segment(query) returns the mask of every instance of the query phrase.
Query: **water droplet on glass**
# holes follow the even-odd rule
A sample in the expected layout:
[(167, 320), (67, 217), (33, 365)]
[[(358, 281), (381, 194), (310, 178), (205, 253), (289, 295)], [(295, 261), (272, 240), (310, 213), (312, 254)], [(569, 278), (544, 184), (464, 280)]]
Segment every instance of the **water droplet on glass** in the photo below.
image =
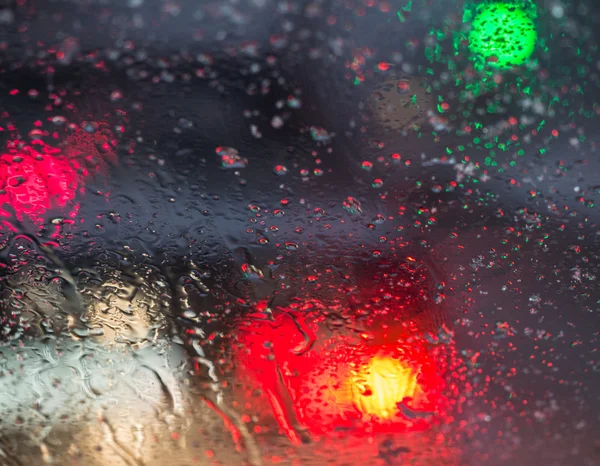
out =
[(373, 218), (373, 223), (377, 224), (381, 224), (385, 222), (385, 218), (383, 215), (379, 214), (378, 213), (374, 219)]
[(277, 129), (281, 128), (284, 124), (284, 120), (279, 116), (274, 116), (271, 121), (271, 125), (272, 127)]
[(121, 101), (123, 99), (123, 95), (121, 91), (117, 90), (115, 90), (111, 92), (110, 97), (110, 101), (114, 103)]
[(282, 165), (276, 165), (274, 169), (274, 173), (281, 176), (282, 175), (286, 175), (288, 172), (288, 170), (286, 166)]
[(96, 133), (100, 125), (96, 122), (90, 122), (84, 121), (81, 126), (83, 130), (90, 134), (92, 134)]
[(343, 208), (347, 211), (352, 214), (355, 214), (362, 213), (362, 209), (361, 204), (358, 200), (353, 197), (350, 196), (346, 198), (346, 199), (343, 203)]
[(298, 98), (294, 96), (290, 95), (287, 99), (287, 103), (288, 107), (295, 109), (301, 108), (302, 104), (301, 100)]
[(310, 133), (313, 140), (321, 142), (329, 142), (331, 138), (331, 137), (328, 131), (324, 128), (315, 126), (311, 126), (310, 129)]
[(240, 156), (238, 150), (230, 147), (222, 146), (218, 146), (216, 150), (217, 155), (221, 157), (221, 163), (223, 168), (230, 169), (237, 169), (246, 167), (248, 164), (248, 160), (245, 158)]

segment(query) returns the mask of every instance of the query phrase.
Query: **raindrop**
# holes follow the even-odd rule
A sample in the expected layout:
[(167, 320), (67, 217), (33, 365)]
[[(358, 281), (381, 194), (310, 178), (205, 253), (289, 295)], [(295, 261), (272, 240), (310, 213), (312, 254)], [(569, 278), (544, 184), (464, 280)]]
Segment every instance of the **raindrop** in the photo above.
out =
[(284, 122), (282, 118), (278, 116), (274, 116), (271, 121), (271, 125), (272, 127), (277, 129), (281, 128), (284, 124)]
[(216, 150), (217, 155), (221, 157), (221, 163), (223, 168), (230, 169), (237, 169), (246, 167), (248, 164), (248, 160), (245, 158), (240, 156), (238, 150), (230, 147), (222, 146), (218, 146)]
[(111, 92), (110, 97), (110, 101), (114, 103), (121, 101), (123, 99), (123, 95), (121, 91), (117, 90), (115, 90)]
[(343, 203), (343, 208), (347, 211), (352, 214), (355, 214), (362, 213), (362, 208), (361, 204), (358, 200), (353, 197), (349, 196)]
[(377, 214), (375, 218), (373, 219), (373, 223), (377, 224), (381, 224), (385, 222), (385, 217), (381, 214)]
[(310, 126), (310, 133), (313, 140), (320, 142), (329, 142), (331, 139), (329, 132), (325, 129), (321, 127), (314, 126)]
[(287, 103), (288, 107), (295, 109), (301, 108), (302, 104), (301, 100), (298, 98), (294, 96), (289, 96), (287, 99)]
[(64, 116), (56, 116), (52, 117), (52, 123), (58, 126), (61, 126), (65, 124), (67, 120)]
[(277, 175), (286, 175), (288, 172), (288, 170), (286, 166), (282, 165), (276, 165), (274, 169), (274, 173)]
[(371, 171), (373, 167), (373, 163), (369, 161), (363, 161), (361, 167), (363, 170), (367, 171)]
[(84, 121), (81, 126), (85, 132), (92, 134), (96, 133), (99, 127), (98, 123), (96, 122), (90, 122)]

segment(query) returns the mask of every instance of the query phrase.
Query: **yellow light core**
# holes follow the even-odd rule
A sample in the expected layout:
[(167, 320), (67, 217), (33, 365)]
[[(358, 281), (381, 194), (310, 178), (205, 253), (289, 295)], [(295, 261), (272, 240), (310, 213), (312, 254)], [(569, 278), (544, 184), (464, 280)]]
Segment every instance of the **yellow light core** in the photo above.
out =
[(354, 404), (363, 414), (377, 417), (384, 420), (392, 418), (398, 411), (397, 405), (406, 397), (414, 398), (417, 385), (415, 372), (399, 360), (384, 356), (375, 356), (364, 366), (351, 376), (351, 382), (352, 396)]

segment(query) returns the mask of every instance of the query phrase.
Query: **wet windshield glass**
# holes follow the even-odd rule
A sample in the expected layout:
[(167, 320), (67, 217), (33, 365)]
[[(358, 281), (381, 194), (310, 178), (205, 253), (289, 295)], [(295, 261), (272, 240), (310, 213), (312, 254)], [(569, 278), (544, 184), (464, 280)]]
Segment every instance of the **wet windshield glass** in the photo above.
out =
[(0, 465), (378, 465), (595, 465), (600, 463), (598, 319), (598, 148), (600, 10), (593, 0), (315, 0), (222, 0), (199, 2), (184, 0), (20, 0), (0, 2)]

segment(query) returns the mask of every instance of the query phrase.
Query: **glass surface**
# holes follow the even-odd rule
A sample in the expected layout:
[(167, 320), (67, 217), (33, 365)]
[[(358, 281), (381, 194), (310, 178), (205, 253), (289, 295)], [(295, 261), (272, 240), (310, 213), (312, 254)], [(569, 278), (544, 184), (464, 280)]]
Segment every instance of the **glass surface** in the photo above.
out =
[(0, 465), (382, 465), (600, 465), (599, 242), (597, 198), (600, 192), (598, 148), (600, 9), (595, 1), (305, 0), (71, 0), (0, 1)]

